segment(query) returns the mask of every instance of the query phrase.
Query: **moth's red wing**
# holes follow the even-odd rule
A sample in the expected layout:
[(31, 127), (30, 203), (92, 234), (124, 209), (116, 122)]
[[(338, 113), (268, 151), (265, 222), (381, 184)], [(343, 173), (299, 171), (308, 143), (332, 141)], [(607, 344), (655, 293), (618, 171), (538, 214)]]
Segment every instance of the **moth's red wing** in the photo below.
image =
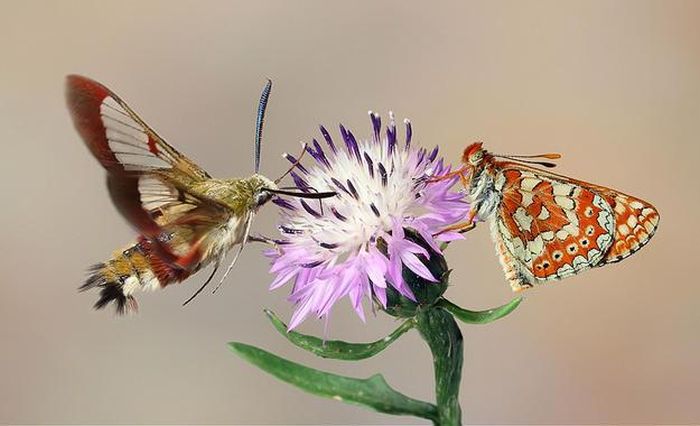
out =
[(82, 76), (71, 75), (67, 77), (66, 94), (67, 102), (75, 127), (92, 153), (110, 173), (120, 174), (134, 172), (147, 172), (159, 169), (174, 169), (194, 179), (205, 179), (210, 177), (205, 171), (181, 154), (159, 136), (123, 101), (115, 94), (99, 83)]
[(614, 231), (614, 211), (604, 197), (576, 183), (555, 179), (515, 166), (506, 166), (497, 173), (497, 183), (502, 184), (502, 204), (495, 224), (497, 235), (502, 241), (499, 249), (504, 267), (514, 290), (520, 290), (539, 283), (561, 279), (598, 265), (603, 259), (613, 243)]

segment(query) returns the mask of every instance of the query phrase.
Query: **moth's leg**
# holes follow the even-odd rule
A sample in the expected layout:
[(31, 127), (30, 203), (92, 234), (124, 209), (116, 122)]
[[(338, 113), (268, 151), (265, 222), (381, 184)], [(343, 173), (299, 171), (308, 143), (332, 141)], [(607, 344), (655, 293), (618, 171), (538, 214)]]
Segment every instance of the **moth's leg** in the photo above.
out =
[(264, 243), (270, 245), (276, 246), (280, 242), (279, 241), (269, 237), (267, 237), (263, 235), (250, 235), (248, 239), (249, 241), (253, 242), (257, 242)]

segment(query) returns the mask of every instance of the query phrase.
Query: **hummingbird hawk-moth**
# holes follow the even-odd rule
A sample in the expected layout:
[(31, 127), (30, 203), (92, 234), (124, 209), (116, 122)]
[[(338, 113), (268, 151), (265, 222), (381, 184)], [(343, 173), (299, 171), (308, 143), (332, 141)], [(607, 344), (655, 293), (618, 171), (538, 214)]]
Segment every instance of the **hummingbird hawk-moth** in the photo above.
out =
[(183, 304), (188, 303), (208, 285), (231, 248), (239, 246), (234, 258), (219, 282), (220, 286), (235, 263), (248, 240), (254, 216), (260, 207), (279, 195), (318, 199), (334, 196), (335, 192), (291, 192), (277, 186), (285, 174), (273, 181), (259, 173), (262, 132), (266, 108), (272, 85), (269, 79), (260, 98), (257, 116), (254, 147), (254, 174), (247, 178), (216, 179), (169, 144), (151, 128), (119, 97), (101, 84), (85, 77), (73, 75), (67, 77), (67, 103), (76, 129), (93, 155), (107, 171), (107, 185), (112, 201), (121, 214), (139, 233), (138, 238), (125, 249), (115, 252), (111, 259), (93, 266), (80, 290), (100, 289), (100, 296), (94, 306), (98, 310), (113, 302), (118, 314), (137, 309), (134, 292), (161, 288), (184, 280), (210, 264), (215, 266), (204, 284)]

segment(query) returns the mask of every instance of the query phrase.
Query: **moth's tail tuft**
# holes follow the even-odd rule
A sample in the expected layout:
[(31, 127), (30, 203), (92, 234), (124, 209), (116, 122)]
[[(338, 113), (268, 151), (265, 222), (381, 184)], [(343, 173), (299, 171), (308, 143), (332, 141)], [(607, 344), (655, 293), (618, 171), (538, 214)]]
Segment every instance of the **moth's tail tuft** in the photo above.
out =
[(89, 269), (89, 275), (84, 284), (78, 290), (82, 292), (94, 288), (100, 288), (100, 293), (99, 298), (94, 305), (94, 309), (101, 309), (112, 303), (114, 303), (116, 313), (120, 315), (138, 310), (138, 305), (135, 298), (130, 294), (125, 293), (125, 286), (130, 279), (134, 281), (135, 277), (115, 275), (110, 269), (110, 264), (101, 263), (95, 265)]

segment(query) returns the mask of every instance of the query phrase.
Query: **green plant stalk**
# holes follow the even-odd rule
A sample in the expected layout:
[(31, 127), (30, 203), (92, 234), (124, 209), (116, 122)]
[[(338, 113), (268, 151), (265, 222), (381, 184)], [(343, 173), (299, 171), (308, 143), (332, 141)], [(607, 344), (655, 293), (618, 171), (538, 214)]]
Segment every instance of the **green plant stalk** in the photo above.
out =
[(459, 393), (463, 362), (463, 338), (459, 328), (453, 316), (443, 308), (431, 307), (419, 312), (416, 318), (417, 322), (417, 328), (429, 347), (433, 356), (438, 420), (435, 424), (442, 426), (454, 426), (461, 425), (461, 409), (459, 401)]

